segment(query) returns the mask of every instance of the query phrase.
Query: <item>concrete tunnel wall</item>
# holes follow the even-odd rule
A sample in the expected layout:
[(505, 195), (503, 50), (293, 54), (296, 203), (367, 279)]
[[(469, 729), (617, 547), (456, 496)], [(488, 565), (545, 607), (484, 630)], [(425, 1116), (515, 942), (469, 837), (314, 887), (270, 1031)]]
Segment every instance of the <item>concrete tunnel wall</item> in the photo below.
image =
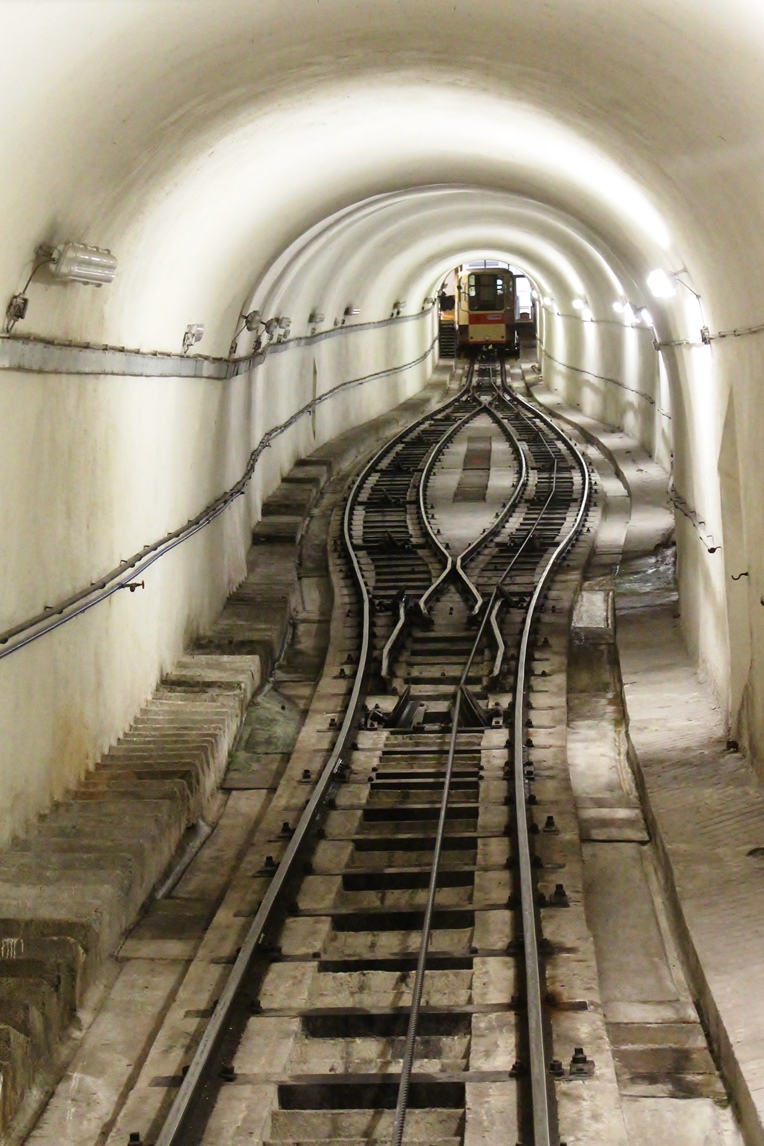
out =
[[(116, 281), (103, 289), (52, 283), (42, 270), (29, 286), (29, 314), (0, 345), (0, 403), (6, 435), (1, 459), (3, 628), (99, 577), (125, 555), (181, 524), (238, 477), (258, 436), (312, 396), (314, 363), (319, 388), (422, 357), (434, 336), (432, 315), (340, 334), (271, 354), (263, 364), (228, 379), (107, 375), (60, 369), (60, 341), (178, 353), (187, 324), (204, 322), (205, 338), (194, 352), (224, 359), (246, 309), (291, 316), (293, 337), (309, 338), (311, 310), (324, 312), (327, 332), (351, 305), (361, 312), (346, 323), (384, 322), (399, 299), (414, 316), (451, 266), (475, 253), (507, 258), (527, 271), (543, 298), (543, 373), (567, 400), (639, 437), (668, 468), (690, 517), (678, 516), (682, 615), (689, 641), (755, 759), (764, 744), (764, 575), (758, 483), (760, 353), (756, 334), (700, 342), (701, 325), (715, 334), (764, 322), (760, 48), (764, 41), (764, 10), (752, 0), (686, 0), (527, 5), (488, 0), (477, 10), (415, 0), (406, 5), (252, 0), (5, 0), (1, 14), (8, 53), (0, 81), (3, 96), (0, 275), (6, 299), (23, 287), (38, 243), (75, 239), (112, 249), (120, 261)], [(144, 594), (124, 594), (0, 663), (0, 840), (21, 827), (89, 766), (122, 729), (188, 637), (208, 622), (242, 572), (247, 539), (263, 497), (314, 439), (306, 419), (266, 454), (247, 495), (219, 520), (153, 568)], [(316, 443), (404, 398), (427, 379), (424, 362), (324, 406), (316, 420)], [(656, 266), (689, 284), (665, 300), (651, 300), (644, 280)], [(611, 307), (618, 299), (649, 307), (656, 329), (622, 323)], [(36, 355), (15, 369), (25, 339)], [(244, 333), (235, 354), (246, 357), (253, 341)]]

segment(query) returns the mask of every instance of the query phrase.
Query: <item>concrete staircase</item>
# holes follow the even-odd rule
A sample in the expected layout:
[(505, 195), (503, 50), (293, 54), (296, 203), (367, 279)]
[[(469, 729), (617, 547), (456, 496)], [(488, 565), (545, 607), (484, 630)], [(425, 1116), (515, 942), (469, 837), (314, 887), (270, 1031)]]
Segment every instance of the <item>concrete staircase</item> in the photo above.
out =
[(85, 994), (170, 863), (187, 830), (200, 819), (225, 770), (228, 754), (246, 707), (260, 682), (259, 660), (256, 656), (230, 657), (190, 655), (182, 658), (137, 716), (132, 726), (77, 788), (42, 816), (32, 831), (0, 854), (0, 1132), (9, 1126), (33, 1080), (54, 1067), (57, 1049)]

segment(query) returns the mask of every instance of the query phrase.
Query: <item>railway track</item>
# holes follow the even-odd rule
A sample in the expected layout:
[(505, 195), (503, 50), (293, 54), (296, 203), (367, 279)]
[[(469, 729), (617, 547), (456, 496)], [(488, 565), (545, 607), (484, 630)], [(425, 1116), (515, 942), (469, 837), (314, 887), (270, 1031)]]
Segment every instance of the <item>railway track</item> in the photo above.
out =
[[(543, 415), (508, 391), (501, 362), (475, 364), (463, 392), (389, 442), (359, 474), (344, 508), (341, 548), (358, 601), (346, 619), (357, 635), (356, 648), (338, 674), (352, 677), (346, 709), (331, 720), (337, 737), (296, 826), (284, 825), (285, 848), (155, 1146), (247, 1140), (276, 1143), (373, 1142), (438, 1144), (504, 1141), (545, 1146), (558, 1144), (551, 1010), (547, 1000), (543, 913), (568, 905), (555, 865), (542, 860), (533, 841), (557, 829), (536, 798), (529, 696), (533, 660), (545, 657), (544, 610), (552, 580), (583, 528), (591, 492), (587, 466), (574, 445)], [(226, 1136), (226, 1097), (240, 1083), (239, 1126), (243, 1096), (260, 1107), (243, 1138)], [(488, 1108), (502, 1121), (500, 1137), (475, 1136)], [(254, 1045), (269, 1069), (246, 1070)], [(591, 1067), (585, 1057), (574, 1065), (583, 1076)]]

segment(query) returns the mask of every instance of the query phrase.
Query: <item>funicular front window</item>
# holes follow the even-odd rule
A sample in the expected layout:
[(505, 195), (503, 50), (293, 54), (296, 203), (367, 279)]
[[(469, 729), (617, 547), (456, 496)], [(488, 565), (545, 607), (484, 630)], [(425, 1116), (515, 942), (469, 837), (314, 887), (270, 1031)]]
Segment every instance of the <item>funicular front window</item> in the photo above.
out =
[(474, 311), (490, 311), (503, 310), (505, 305), (505, 285), (503, 277), (494, 273), (484, 273), (482, 274), (470, 274), (468, 282), (469, 310)]

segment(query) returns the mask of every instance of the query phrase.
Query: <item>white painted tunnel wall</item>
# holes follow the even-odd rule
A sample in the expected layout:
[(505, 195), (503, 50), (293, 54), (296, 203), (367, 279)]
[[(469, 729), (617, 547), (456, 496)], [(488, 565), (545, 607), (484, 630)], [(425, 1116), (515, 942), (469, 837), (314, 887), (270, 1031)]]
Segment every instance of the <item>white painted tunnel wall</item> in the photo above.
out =
[[(205, 322), (204, 353), (226, 355), (242, 308), (252, 303), (290, 314), (300, 336), (315, 305), (333, 322), (346, 304), (362, 305), (361, 321), (384, 319), (401, 294), (415, 311), (449, 268), (473, 251), (501, 252), (526, 269), (567, 315), (571, 298), (583, 291), (598, 322), (561, 318), (545, 325), (545, 347), (558, 360), (657, 395), (656, 357), (647, 336), (611, 322), (615, 286), (641, 302), (649, 269), (687, 267), (712, 332), (764, 320), (763, 83), (764, 8), (754, 0), (664, 0), (553, 2), (528, 8), (497, 0), (466, 7), (419, 0), (400, 5), (260, 0), (4, 0), (2, 33), (8, 49), (0, 79), (3, 100), (0, 277), (5, 299), (22, 286), (37, 242), (73, 238), (113, 247), (121, 267), (115, 284), (101, 290), (33, 282), (28, 317), (16, 333), (178, 351), (186, 323)], [(304, 401), (316, 356), (320, 386), (419, 355), (433, 332), (426, 320), (277, 354), (253, 375), (225, 383), (1, 373), (0, 397), (6, 445), (1, 461), (3, 620), (13, 623), (189, 517), (239, 474), (259, 432)], [(63, 789), (122, 728), (187, 636), (208, 622), (241, 572), (248, 530), (263, 496), (297, 455), (313, 446), (305, 422), (266, 457), (247, 501), (155, 568), (146, 592), (117, 599), (1, 664), (0, 838)], [(759, 506), (760, 353), (753, 339), (666, 351), (676, 487), (723, 548), (710, 556), (684, 518), (679, 532), (683, 619), (689, 638), (720, 694), (755, 752), (764, 746), (764, 524)], [(666, 421), (619, 388), (560, 372), (546, 360), (548, 380), (598, 418), (623, 425), (669, 462)], [(320, 437), (409, 393), (426, 378), (423, 368), (346, 401), (316, 418)], [(652, 308), (659, 337), (698, 340), (697, 304), (681, 296)], [(727, 611), (732, 561), (746, 554), (746, 607)], [(728, 514), (723, 528), (717, 460), (722, 452)]]
[[(126, 557), (184, 523), (241, 476), (254, 443), (313, 399), (313, 362), (318, 368), (319, 395), (340, 383), (418, 359), (433, 339), (433, 317), (428, 313), (419, 320), (345, 333), (316, 343), (272, 353), (260, 367), (229, 380), (0, 374), (0, 414), (15, 431), (0, 455), (0, 482), (4, 528), (15, 544), (3, 547), (1, 629), (91, 583)], [(417, 392), (431, 374), (432, 355), (414, 367), (348, 391), (320, 406), (314, 423), (306, 416), (264, 452), (247, 494), (206, 529), (155, 564), (144, 576), (145, 591), (122, 592), (60, 629), (0, 662), (0, 769), (0, 842), (73, 784), (126, 727), (163, 672), (196, 634), (210, 624), (245, 571), (245, 556), (262, 501), (297, 459), (345, 430), (376, 416)]]

